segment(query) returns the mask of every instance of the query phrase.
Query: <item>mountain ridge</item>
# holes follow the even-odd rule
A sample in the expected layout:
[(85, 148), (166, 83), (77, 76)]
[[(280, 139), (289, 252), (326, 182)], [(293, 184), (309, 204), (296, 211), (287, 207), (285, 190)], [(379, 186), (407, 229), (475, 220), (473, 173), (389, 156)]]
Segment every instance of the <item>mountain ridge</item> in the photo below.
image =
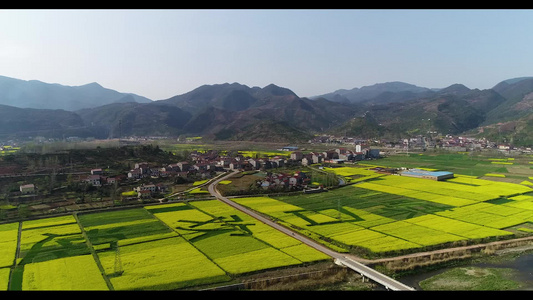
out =
[(341, 97), (352, 103), (358, 103), (367, 101), (375, 98), (385, 92), (410, 92), (416, 94), (432, 91), (432, 89), (421, 87), (411, 84), (398, 81), (391, 81), (393, 82), (378, 83), (368, 86), (364, 86), (360, 88), (344, 89), (340, 89), (330, 93), (311, 97), (312, 99), (321, 98), (325, 98), (333, 101), (337, 98)]
[(153, 100), (131, 93), (121, 93), (114, 90), (105, 88), (95, 82), (90, 83), (78, 86), (70, 86), (53, 83), (47, 83), (37, 80), (24, 80), (12, 78), (4, 76), (0, 76), (0, 104), (23, 108), (56, 109), (62, 109), (70, 111), (74, 111), (83, 108), (94, 107), (116, 102), (133, 101), (143, 103), (151, 102)]
[[(199, 135), (212, 139), (237, 140), (277, 140), (305, 141), (315, 134), (357, 134), (366, 136), (395, 138), (415, 134), (424, 134), (429, 131), (450, 134), (481, 132), (487, 133), (499, 122), (516, 122), (517, 139), (510, 139), (513, 133), (509, 133), (509, 140), (533, 143), (533, 134), (527, 131), (533, 106), (533, 77), (524, 77), (501, 81), (489, 90), (470, 89), (459, 82), (443, 89), (431, 89), (400, 82), (382, 83), (350, 90), (340, 90), (319, 96), (301, 97), (288, 88), (270, 84), (264, 87), (249, 86), (235, 82), (200, 86), (186, 93), (161, 100), (140, 103), (130, 94), (121, 94), (121, 98), (108, 104), (71, 111), (76, 117), (77, 127), (67, 122), (54, 129), (56, 133), (63, 130), (73, 135), (107, 138), (135, 135)], [(66, 118), (65, 110), (46, 110), (42, 112), (51, 118)], [(12, 132), (3, 132), (4, 136), (17, 134), (17, 129), (11, 126)], [(84, 88), (98, 87), (99, 83), (89, 83)], [(13, 110), (19, 115), (30, 111)], [(38, 124), (30, 122), (38, 132)], [(22, 132), (31, 132), (27, 126)], [(0, 100), (2, 93), (2, 87), (0, 82)], [(80, 134), (76, 134), (75, 128), (79, 129)], [(58, 117), (51, 117), (55, 111)]]

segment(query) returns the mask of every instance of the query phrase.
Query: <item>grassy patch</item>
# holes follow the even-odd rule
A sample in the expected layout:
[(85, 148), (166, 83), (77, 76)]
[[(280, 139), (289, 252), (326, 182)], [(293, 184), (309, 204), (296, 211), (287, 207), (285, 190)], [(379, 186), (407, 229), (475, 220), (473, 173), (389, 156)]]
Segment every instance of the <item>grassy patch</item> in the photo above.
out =
[(520, 288), (520, 284), (512, 279), (515, 274), (515, 270), (503, 268), (487, 268), (470, 267), (466, 268), (455, 268), (420, 282), (420, 285), (423, 290), (439, 290), (462, 291), (497, 291), (512, 290)]
[(193, 186), (196, 186), (204, 184), (208, 182), (210, 180), (203, 180), (199, 181), (195, 181), (193, 184)]

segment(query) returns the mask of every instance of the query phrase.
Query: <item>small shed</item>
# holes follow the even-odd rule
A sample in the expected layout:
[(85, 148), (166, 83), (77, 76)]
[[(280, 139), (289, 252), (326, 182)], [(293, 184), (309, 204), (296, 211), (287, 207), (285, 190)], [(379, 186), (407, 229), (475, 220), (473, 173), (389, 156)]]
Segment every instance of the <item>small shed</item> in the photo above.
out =
[(35, 188), (34, 184), (27, 184), (19, 186), (21, 194), (31, 194), (35, 192)]

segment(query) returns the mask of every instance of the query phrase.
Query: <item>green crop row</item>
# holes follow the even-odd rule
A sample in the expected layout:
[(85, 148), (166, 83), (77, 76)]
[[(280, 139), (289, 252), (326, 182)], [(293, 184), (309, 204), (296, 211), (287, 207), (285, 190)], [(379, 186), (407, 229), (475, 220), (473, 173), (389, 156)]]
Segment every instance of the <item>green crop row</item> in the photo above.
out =
[[(285, 235), (216, 200), (211, 201), (204, 201), (194, 202), (189, 205), (181, 204), (175, 204), (176, 210), (168, 210), (164, 212), (154, 213), (154, 215), (178, 232), (199, 250), (230, 274), (238, 274), (297, 264), (311, 260), (322, 260), (328, 257), (315, 250), (304, 251), (300, 249), (296, 253), (294, 247), (300, 245), (299, 241)], [(302, 252), (303, 257), (295, 256), (298, 252)]]
[[(105, 282), (99, 272), (97, 266), (92, 257), (81, 230), (72, 215), (53, 218), (22, 222), (20, 238), (20, 252), (10, 276), (10, 290), (29, 290), (36, 289), (40, 290), (75, 289), (107, 289)], [(4, 254), (9, 249), (2, 249), (0, 253)], [(15, 227), (16, 223), (11, 223), (10, 226)], [(11, 250), (16, 249), (16, 245)]]
[[(9, 268), (0, 268), (0, 282), (6, 289), (11, 277), (11, 290), (106, 290), (110, 287), (117, 290), (145, 290), (176, 289), (227, 281), (234, 275), (266, 269), (296, 265), (306, 262), (329, 259), (326, 255), (239, 212), (219, 201), (200, 201), (195, 206), (187, 204), (160, 205), (141, 208), (79, 215), (79, 225), (72, 216), (24, 222), (22, 226), (21, 245), (21, 255), (13, 272)], [(0, 251), (7, 267), (14, 263), (17, 240), (18, 222), (0, 226)], [(98, 259), (94, 261), (89, 245), (93, 247)], [(84, 238), (83, 233), (87, 235), (88, 241)], [(104, 272), (100, 273), (99, 264)]]
[(185, 240), (179, 236), (171, 238), (121, 246), (119, 252), (115, 250), (98, 252), (99, 259), (115, 290), (142, 290), (175, 289), (202, 284), (227, 281), (229, 277), (222, 270)]
[[(409, 177), (393, 176), (384, 176), (348, 187), (332, 190), (327, 193), (270, 198), (266, 197), (240, 198), (234, 200), (257, 211), (271, 216), (290, 226), (294, 226), (305, 232), (311, 232), (322, 239), (327, 239), (336, 244), (343, 244), (347, 247), (362, 247), (374, 252), (386, 252), (413, 249), (472, 239), (481, 239), (510, 236), (511, 232), (502, 229), (533, 221), (533, 197), (524, 195), (533, 190), (527, 186), (478, 179), (472, 176), (461, 176), (445, 181), (434, 181)], [(364, 170), (360, 168), (341, 167), (337, 168), (338, 174), (349, 175)], [(500, 199), (508, 199), (499, 203)]]
[[(11, 289), (33, 290), (62, 289), (109, 289), (126, 290), (175, 289), (228, 281), (235, 276), (257, 271), (328, 259), (326, 255), (284, 234), (217, 200), (147, 206), (140, 208), (79, 215), (77, 219), (70, 216), (22, 222), (20, 255), (14, 265), (18, 228), (18, 223), (0, 225), (0, 285), (10, 281)], [(324, 193), (277, 197), (255, 197), (233, 198), (239, 203), (274, 219), (340, 251), (363, 249), (376, 253), (411, 251), (463, 240), (505, 237), (513, 234), (503, 229), (533, 221), (533, 197), (532, 188), (522, 185), (483, 180), (468, 176), (458, 176), (446, 181), (438, 181), (380, 174), (369, 181), (332, 190)], [(361, 175), (371, 177), (363, 167), (353, 170), (343, 167), (336, 170), (348, 176)], [(90, 253), (95, 253), (98, 259), (94, 260)]]
[(0, 268), (0, 291), (7, 291), (9, 286), (9, 281), (11, 269), (9, 268)]
[(528, 222), (533, 222), (533, 210), (527, 209), (523, 209), (503, 204), (500, 205), (487, 203), (481, 203), (478, 205), (473, 205), (455, 208), (451, 210), (437, 213), (439, 215), (453, 219), (463, 221), (469, 223), (485, 226), (492, 228), (501, 229), (514, 226)]
[(108, 290), (107, 286), (92, 256), (90, 255), (80, 255), (78, 256), (73, 256), (44, 261), (25, 265), (24, 272), (24, 279), (22, 283), (22, 290), (36, 290), (43, 291), (50, 290), (54, 291), (63, 290)]
[(442, 231), (469, 239), (481, 239), (491, 237), (510, 235), (510, 232), (491, 228), (475, 224), (436, 215), (426, 215), (419, 217), (410, 219), (405, 221), (418, 225)]
[(11, 266), (15, 258), (17, 242), (18, 234), (18, 223), (12, 223), (8, 224), (1, 224), (0, 227), (0, 268), (5, 267)]

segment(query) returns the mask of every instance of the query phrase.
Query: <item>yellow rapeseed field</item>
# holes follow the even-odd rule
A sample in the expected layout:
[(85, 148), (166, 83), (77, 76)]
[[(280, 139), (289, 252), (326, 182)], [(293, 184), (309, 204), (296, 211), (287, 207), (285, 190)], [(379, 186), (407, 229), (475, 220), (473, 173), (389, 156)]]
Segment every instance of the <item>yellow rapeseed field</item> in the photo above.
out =
[(22, 284), (22, 289), (26, 291), (33, 290), (43, 291), (48, 290), (57, 291), (74, 290), (72, 291), (89, 290), (109, 290), (92, 256), (89, 255), (68, 257), (35, 263), (26, 264), (24, 270), (24, 276)]

